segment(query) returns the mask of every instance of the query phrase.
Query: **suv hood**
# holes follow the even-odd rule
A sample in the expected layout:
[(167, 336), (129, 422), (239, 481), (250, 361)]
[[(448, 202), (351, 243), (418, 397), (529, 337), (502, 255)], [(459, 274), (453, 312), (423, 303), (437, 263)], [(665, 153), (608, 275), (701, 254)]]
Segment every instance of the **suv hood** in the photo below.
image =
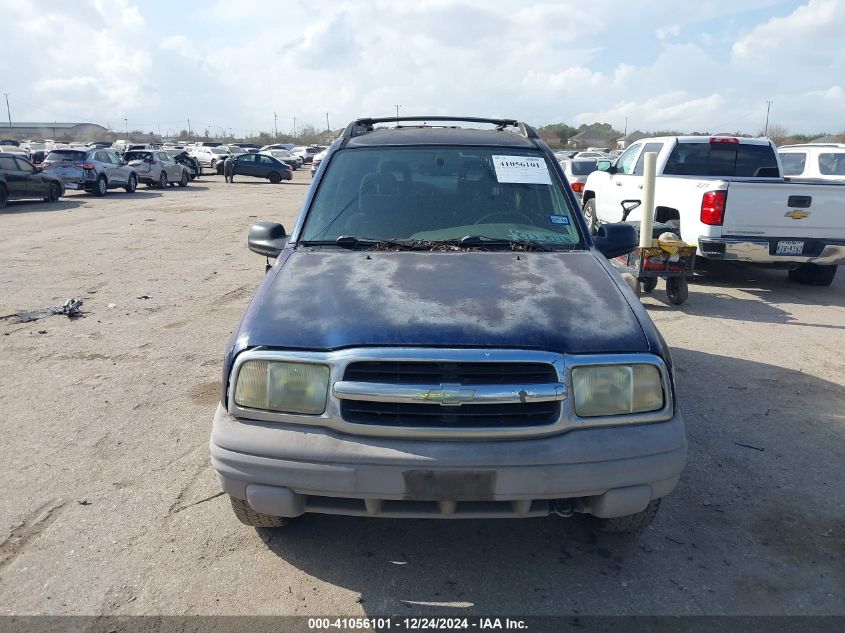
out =
[(325, 350), (354, 346), (411, 346), (531, 348), (563, 353), (644, 352), (650, 347), (637, 316), (610, 274), (592, 252), (558, 253), (467, 252), (357, 252), (333, 251), (295, 251), (269, 273), (241, 322), (238, 348), (261, 346), (294, 349)]

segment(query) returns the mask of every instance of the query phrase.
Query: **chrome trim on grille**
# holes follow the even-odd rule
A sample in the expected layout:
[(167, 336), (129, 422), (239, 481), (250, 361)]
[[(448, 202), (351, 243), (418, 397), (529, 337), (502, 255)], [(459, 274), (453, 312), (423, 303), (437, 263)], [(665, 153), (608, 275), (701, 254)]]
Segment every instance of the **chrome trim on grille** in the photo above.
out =
[[(370, 436), (439, 439), (479, 439), (533, 437), (560, 433), (574, 429), (665, 421), (672, 417), (674, 409), (671, 384), (666, 366), (660, 358), (651, 354), (617, 354), (582, 356), (569, 356), (548, 352), (529, 350), (414, 348), (358, 348), (327, 352), (280, 351), (257, 348), (240, 353), (235, 359), (227, 388), (228, 412), (236, 417), (250, 420), (324, 427), (347, 433)], [(352, 383), (342, 380), (347, 367), (351, 362), (380, 360), (443, 362), (546, 363), (554, 367), (559, 382), (535, 385), (462, 385), (462, 389), (470, 389), (487, 397), (513, 398), (514, 387), (526, 390), (526, 402), (562, 401), (561, 415), (554, 423), (537, 426), (458, 428), (394, 426), (348, 422), (342, 418), (340, 409), (341, 399), (376, 400), (363, 394), (361, 389), (349, 385), (364, 385), (367, 390), (374, 391), (381, 383)], [(602, 418), (579, 418), (574, 412), (574, 398), (568, 398), (572, 367), (583, 365), (600, 365), (642, 363), (656, 365), (661, 373), (665, 399), (664, 407), (659, 411)], [(322, 364), (330, 366), (329, 391), (325, 413), (318, 415), (287, 414), (239, 407), (234, 400), (234, 389), (241, 366), (247, 361), (256, 359)], [(407, 385), (389, 384), (389, 394), (382, 391), (375, 395), (384, 398), (413, 396), (430, 388), (447, 391), (451, 385)], [(379, 401), (424, 404), (428, 400), (424, 399)], [(495, 400), (473, 400), (471, 404), (494, 404)], [(516, 400), (504, 400), (508, 404), (522, 402), (517, 392)], [(460, 404), (447, 401), (447, 406)]]
[(466, 403), (481, 404), (513, 404), (562, 400), (566, 399), (566, 385), (562, 383), (511, 385), (488, 385), (454, 384), (425, 385), (339, 381), (334, 384), (333, 395), (340, 399), (378, 402), (426, 404), (449, 406), (459, 406)]

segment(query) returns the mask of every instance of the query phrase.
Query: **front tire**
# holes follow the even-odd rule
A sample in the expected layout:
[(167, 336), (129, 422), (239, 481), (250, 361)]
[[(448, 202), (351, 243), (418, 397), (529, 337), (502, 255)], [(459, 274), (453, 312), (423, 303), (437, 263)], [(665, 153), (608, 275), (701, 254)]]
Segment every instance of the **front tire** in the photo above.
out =
[(47, 196), (45, 196), (44, 201), (50, 203), (57, 203), (61, 195), (61, 187), (58, 183), (54, 182), (49, 185), (48, 189)]
[(180, 188), (184, 188), (187, 187), (189, 179), (187, 171), (183, 170), (181, 178), (178, 184)]
[(651, 501), (643, 511), (635, 514), (618, 517), (607, 518), (591, 517), (592, 522), (594, 526), (598, 531), (610, 533), (623, 533), (634, 534), (642, 531), (651, 524), (657, 513), (660, 505), (661, 499), (656, 499)]
[(162, 189), (166, 188), (168, 183), (167, 178), (166, 172), (162, 169), (158, 182), (158, 187)]
[(809, 263), (800, 265), (798, 268), (788, 271), (788, 280), (805, 285), (818, 286), (830, 286), (835, 276), (837, 269), (837, 265), (821, 265)]
[(582, 211), (587, 224), (588, 229), (591, 235), (595, 235), (597, 232), (597, 219), (595, 205), (595, 198), (591, 198), (583, 204)]
[(129, 178), (127, 186), (125, 188), (126, 193), (133, 193), (136, 191), (138, 182), (136, 177), (133, 173)]
[(255, 527), (272, 528), (285, 526), (288, 522), (286, 518), (258, 513), (253, 510), (247, 501), (230, 497), (231, 505), (237, 519), (244, 525)]
[(106, 195), (108, 187), (108, 184), (105, 176), (100, 176), (98, 179), (94, 189), (94, 194), (98, 197), (102, 197)]

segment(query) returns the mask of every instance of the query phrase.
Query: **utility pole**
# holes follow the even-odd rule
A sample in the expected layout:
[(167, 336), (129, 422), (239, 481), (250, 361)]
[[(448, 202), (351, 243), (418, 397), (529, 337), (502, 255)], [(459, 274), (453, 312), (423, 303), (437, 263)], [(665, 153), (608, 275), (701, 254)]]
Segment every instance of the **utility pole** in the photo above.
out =
[(625, 119), (625, 123), (623, 137), (623, 141), (627, 135), (627, 128), (628, 122), (628, 118), (626, 115)]
[(767, 103), (767, 109), (766, 120), (764, 130), (764, 137), (768, 137), (768, 130), (769, 116), (771, 105), (773, 102), (772, 100), (768, 100)]
[(124, 119), (125, 125), (125, 134), (127, 137), (127, 141), (128, 139), (128, 118), (125, 117)]
[(327, 131), (329, 131), (331, 130), (329, 122), (329, 112), (326, 112), (326, 115)]
[(12, 124), (11, 120), (9, 102), (8, 97), (8, 93), (4, 93), (5, 98), (7, 107), (7, 112), (9, 127), (10, 135), (12, 132)]
[(296, 135), (296, 117), (293, 117), (293, 136), (295, 139)]
[(189, 137), (192, 136), (190, 119), (188, 116), (187, 120), (188, 128), (188, 135)]
[(397, 104), (395, 105), (396, 113), (396, 117), (398, 120), (399, 116), (399, 110), (401, 106), (401, 104)]
[(277, 116), (276, 112), (274, 112), (274, 113), (274, 140), (278, 142)]

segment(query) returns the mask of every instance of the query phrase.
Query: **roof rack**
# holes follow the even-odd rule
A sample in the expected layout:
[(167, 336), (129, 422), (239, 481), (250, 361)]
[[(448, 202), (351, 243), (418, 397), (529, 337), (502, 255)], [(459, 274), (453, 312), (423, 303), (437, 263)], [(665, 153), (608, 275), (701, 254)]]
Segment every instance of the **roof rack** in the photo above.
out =
[(474, 117), (452, 116), (436, 116), (413, 116), (366, 118), (359, 118), (349, 124), (342, 133), (342, 138), (349, 139), (374, 130), (374, 125), (380, 123), (411, 121), (461, 122), (484, 123), (495, 125), (497, 130), (503, 130), (507, 127), (514, 127), (518, 129), (519, 134), (526, 138), (537, 140), (538, 136), (535, 130), (526, 124), (515, 119), (501, 119)]

